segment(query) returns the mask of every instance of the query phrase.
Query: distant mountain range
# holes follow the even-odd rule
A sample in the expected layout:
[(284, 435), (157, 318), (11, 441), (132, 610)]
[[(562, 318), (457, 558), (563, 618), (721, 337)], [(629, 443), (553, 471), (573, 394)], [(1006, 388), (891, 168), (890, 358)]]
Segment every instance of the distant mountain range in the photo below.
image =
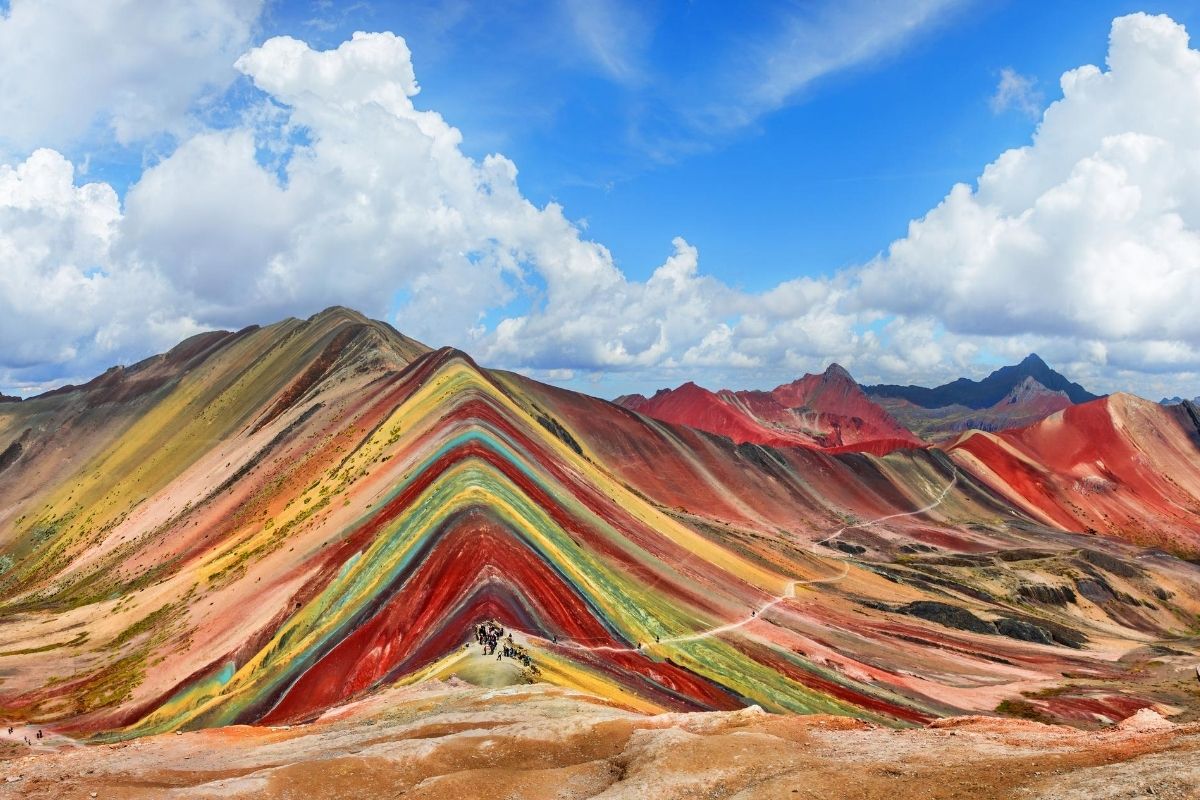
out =
[(824, 373), (808, 375), (770, 391), (711, 391), (688, 382), (675, 389), (662, 389), (649, 398), (637, 394), (618, 397), (614, 402), (627, 408), (662, 421), (686, 425), (729, 437), (738, 443), (747, 443), (883, 452), (902, 447), (920, 446), (922, 442), (867, 396), (846, 370), (833, 363)]
[(1200, 395), (1190, 400), (1176, 396), (1168, 398), (1164, 397), (1160, 402), (1161, 405), (1179, 405), (1188, 402), (1195, 404), (1200, 404)]
[(1000, 368), (979, 382), (965, 378), (934, 388), (889, 385), (860, 387), (843, 367), (833, 363), (824, 373), (808, 375), (770, 391), (711, 391), (689, 382), (675, 389), (662, 389), (649, 398), (639, 395), (616, 397), (615, 403), (653, 418), (730, 437), (736, 442), (882, 453), (944, 440), (970, 429), (993, 431), (1026, 426), (1077, 403), (1098, 399), (1095, 395), (1050, 368), (1040, 357), (1033, 353), (1017, 365)]
[(874, 397), (889, 397), (903, 399), (923, 408), (937, 408), (958, 405), (973, 409), (984, 409), (1000, 403), (1028, 377), (1050, 391), (1064, 393), (1072, 403), (1081, 403), (1099, 398), (1078, 384), (1070, 381), (1050, 367), (1036, 354), (1031, 354), (1017, 365), (1001, 367), (980, 381), (964, 378), (933, 388), (884, 384), (864, 387), (865, 392)]
[(951, 438), (966, 430), (996, 431), (1026, 426), (1073, 405), (1094, 400), (1097, 396), (1053, 370), (1037, 354), (1031, 354), (1017, 365), (1002, 367), (979, 381), (962, 378), (935, 388), (887, 385), (865, 387), (866, 393), (896, 419), (927, 441), (936, 442)]

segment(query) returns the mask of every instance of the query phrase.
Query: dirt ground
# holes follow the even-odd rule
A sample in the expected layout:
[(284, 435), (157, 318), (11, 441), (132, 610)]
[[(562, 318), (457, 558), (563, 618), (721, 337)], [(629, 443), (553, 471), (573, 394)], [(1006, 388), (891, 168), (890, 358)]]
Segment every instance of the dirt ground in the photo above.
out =
[(233, 727), (157, 736), (109, 745), (83, 745), (50, 733), (41, 741), (22, 728), (10, 736), (0, 728), (0, 798), (323, 798), (400, 798), (458, 800), (473, 798), (853, 798), (891, 800), (955, 798), (1054, 798), (1088, 800), (1115, 798), (1200, 798), (1200, 724), (1173, 725), (1148, 710), (1106, 731), (1083, 731), (1019, 720), (971, 717), (944, 720), (924, 729), (892, 730), (832, 716), (773, 716), (752, 708), (737, 712), (641, 716), (579, 693), (539, 684), (488, 689), (452, 680), (387, 691), (329, 713), (309, 724), (286, 727)]

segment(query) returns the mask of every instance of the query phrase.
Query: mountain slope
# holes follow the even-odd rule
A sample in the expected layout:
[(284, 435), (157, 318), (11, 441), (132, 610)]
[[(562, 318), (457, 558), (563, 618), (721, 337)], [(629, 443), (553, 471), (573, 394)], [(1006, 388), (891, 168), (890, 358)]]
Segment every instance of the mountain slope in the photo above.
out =
[(1028, 427), (992, 435), (976, 432), (964, 434), (950, 449), (955, 458), (993, 488), (1037, 519), (1068, 529), (1106, 532), (1146, 546), (1160, 547), (1194, 557), (1200, 554), (1200, 477), (1197, 473), (1200, 422), (1191, 404), (1167, 407), (1121, 393), (1066, 409)]
[(672, 424), (686, 425), (730, 438), (736, 442), (750, 442), (780, 446), (812, 446), (817, 442), (811, 434), (803, 431), (780, 428), (761, 420), (721, 395), (689, 382), (673, 390), (663, 389), (648, 399), (637, 394), (620, 397), (613, 401), (626, 408)]
[[(745, 444), (653, 420), (604, 401), (479, 367), (459, 351), (429, 349), (342, 308), (308, 319), (191, 340), (169, 354), (80, 387), (0, 407), (0, 453), (21, 446), (0, 475), (0, 705), (6, 718), (109, 739), (229, 723), (302, 721), (383, 687), (484, 669), (471, 632), (484, 619), (501, 622), (531, 659), (528, 667), (508, 664), (511, 679), (552, 682), (639, 711), (727, 709), (757, 704), (774, 711), (835, 713), (899, 725), (963, 711), (988, 711), (1022, 691), (1049, 688), (1042, 713), (1064, 719), (1118, 718), (1152, 702), (1177, 702), (1167, 690), (1140, 685), (1139, 658), (1111, 658), (1183, 632), (1200, 608), (1200, 572), (1168, 556), (1141, 563), (1129, 545), (1071, 533), (1075, 520), (1046, 508), (1072, 499), (1062, 488), (1069, 466), (1045, 456), (1051, 499), (1019, 492), (965, 443), (950, 452), (906, 448), (884, 456)], [(1147, 467), (1174, 469), (1181, 504), (1198, 478), (1179, 434), (1169, 429), (1170, 445)], [(1068, 594), (1063, 575), (1099, 575), (1114, 601)], [(1129, 441), (1153, 440), (1163, 419), (1127, 426)], [(1183, 514), (1163, 519), (1161, 534), (1182, 536)], [(1086, 687), (1062, 686), (1065, 673), (1088, 676)], [(1159, 502), (1143, 491), (1132, 502)]]
[(1037, 354), (1031, 354), (1017, 365), (1002, 367), (979, 381), (962, 378), (934, 388), (882, 384), (863, 388), (869, 396), (877, 398), (898, 398), (924, 408), (937, 408), (958, 405), (973, 409), (981, 409), (998, 404), (1026, 379), (1031, 378), (1050, 391), (1064, 393), (1072, 403), (1087, 402), (1097, 397), (1053, 370)]
[(919, 446), (922, 442), (868, 398), (845, 370), (834, 363), (821, 375), (810, 374), (768, 392), (720, 390), (717, 394), (688, 382), (674, 390), (663, 389), (650, 398), (634, 395), (619, 397), (614, 402), (629, 409), (666, 422), (693, 427), (730, 438), (736, 443), (744, 443), (854, 450), (882, 453), (901, 447)]

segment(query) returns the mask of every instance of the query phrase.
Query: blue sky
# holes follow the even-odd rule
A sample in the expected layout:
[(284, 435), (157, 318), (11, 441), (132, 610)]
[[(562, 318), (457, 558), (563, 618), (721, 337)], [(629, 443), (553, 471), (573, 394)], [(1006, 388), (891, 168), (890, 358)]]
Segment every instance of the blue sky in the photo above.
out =
[(1200, 8), (1195, 3), (1065, 2), (1010, 2), (983, 0), (965, 3), (902, 46), (851, 69), (819, 79), (784, 106), (737, 130), (689, 136), (694, 151), (663, 157), (638, 140), (633, 128), (654, 116), (651, 107), (677, 83), (686, 95), (702, 94), (712, 50), (726, 57), (740, 42), (768, 35), (776, 9), (718, 2), (645, 3), (645, 46), (629, 55), (641, 77), (630, 85), (606, 75), (595, 63), (529, 40), (546, 36), (547, 3), (464, 4), (445, 11), (439, 3), (353, 3), (341, 11), (308, 2), (283, 3), (265, 19), (264, 35), (287, 34), (331, 48), (357, 30), (392, 30), (406, 37), (423, 87), (418, 105), (437, 109), (464, 132), (464, 150), (478, 158), (497, 150), (517, 162), (524, 193), (539, 204), (555, 199), (613, 251), (620, 265), (634, 277), (644, 277), (668, 255), (670, 237), (681, 233), (705, 253), (706, 270), (734, 284), (759, 291), (798, 274), (821, 274), (865, 261), (904, 233), (907, 223), (937, 203), (955, 181), (972, 181), (996, 153), (1028, 142), (1037, 122), (1014, 109), (997, 115), (988, 105), (1004, 66), (1036, 79), (1048, 102), (1058, 97), (1058, 75), (1077, 64), (1102, 63), (1111, 19), (1137, 10), (1168, 14), (1191, 29), (1200, 28)]
[[(761, 4), (752, 11), (724, 2), (645, 3), (628, 57), (638, 77), (625, 79), (609, 74), (570, 37), (555, 41), (554, 27), (567, 24), (555, 3), (354, 2), (329, 4), (301, 0), (268, 6), (256, 39), (288, 34), (321, 48), (334, 48), (357, 30), (393, 30), (408, 41), (422, 88), (416, 105), (437, 110), (464, 133), (464, 151), (477, 158), (500, 151), (519, 165), (521, 189), (533, 202), (562, 202), (569, 217), (586, 221), (589, 234), (606, 245), (629, 276), (644, 278), (669, 254), (671, 236), (683, 235), (704, 253), (706, 272), (751, 290), (763, 290), (795, 275), (820, 275), (867, 260), (904, 233), (908, 223), (936, 204), (955, 181), (970, 181), (1001, 151), (1027, 143), (1038, 121), (1014, 109), (996, 114), (988, 105), (1004, 66), (1035, 79), (1047, 102), (1058, 98), (1058, 75), (1082, 63), (1103, 63), (1109, 26), (1115, 17), (1136, 11), (1167, 14), (1192, 29), (1200, 27), (1200, 7), (1193, 3), (965, 1), (904, 43), (847, 70), (819, 78), (782, 106), (733, 131), (689, 132), (678, 154), (660, 154), (636, 132), (641, 125), (653, 130), (654, 107), (670, 96), (694, 103), (715, 71), (710, 59), (728, 58), (742, 43), (768, 37), (775, 16), (795, 7), (815, 13), (823, 3)], [(140, 149), (97, 150), (90, 141), (76, 152), (92, 156), (90, 177), (106, 178), (119, 188), (137, 179), (144, 159)]]
[[(1191, 327), (1164, 324), (1151, 297), (1137, 321), (1092, 324), (1107, 306), (1083, 296), (1062, 319), (1039, 319), (1036, 297), (998, 297), (993, 307), (966, 293), (914, 302), (902, 295), (964, 275), (971, 244), (895, 257), (888, 250), (962, 182), (973, 190), (985, 167), (1010, 149), (1030, 145), (1046, 108), (1062, 97), (1059, 76), (1082, 65), (1106, 63), (1114, 20), (1134, 12), (1169, 15), (1169, 27), (1198, 28), (1200, 11), (1194, 3), (1058, 2), (927, 0), (735, 4), (708, 2), (300, 2), (242, 3), (216, 21), (186, 2), (95, 11), (95, 34), (2, 2), (12, 37), (40, 32), (61, 85), (80, 93), (72, 107), (31, 91), (12, 108), (33, 108), (32, 123), (0, 132), (0, 164), (18, 165), (39, 146), (52, 148), (74, 167), (74, 184), (107, 183), (116, 194), (115, 219), (92, 264), (76, 263), (84, 305), (128, 278), (159, 284), (151, 331), (128, 319), (47, 327), (44, 341), (0, 365), (0, 388), (28, 393), (114, 361), (128, 361), (193, 329), (269, 321), (274, 313), (308, 314), (325, 299), (361, 306), (434, 343), (458, 343), (494, 363), (607, 395), (696, 377), (712, 385), (768, 385), (838, 358), (865, 380), (937, 381), (960, 374), (979, 374), (1034, 347), (1071, 375), (1102, 390), (1196, 393), (1199, 358)], [(271, 78), (275, 63), (233, 67), (239, 55), (285, 35), (301, 42), (308, 55), (332, 50), (369, 72), (343, 48), (355, 31), (390, 31), (404, 38), (420, 92), (411, 98), (412, 112), (433, 111), (463, 135), (452, 156), (474, 169), (499, 152), (518, 170), (519, 196), (541, 211), (559, 204), (566, 226), (549, 239), (533, 239), (518, 201), (500, 226), (430, 244), (387, 225), (356, 241), (342, 238), (302, 251), (278, 218), (330, 212), (287, 197), (294, 153), (309, 156), (336, 138), (296, 81)], [(231, 234), (228, 254), (189, 251), (218, 232), (222, 193), (260, 178), (227, 166), (238, 134), (254, 138), (257, 162), (284, 190), (264, 186), (261, 219)], [(1159, 129), (1131, 114), (1071, 150), (1073, 160), (1029, 178), (1051, 194), (1070, 166), (1114, 135)], [(345, 270), (385, 249), (421, 251), (427, 270), (396, 256), (339, 282), (318, 276), (314, 254), (346, 253)], [(1043, 241), (1041, 248), (1075, 260), (1062, 285), (1102, 268), (1087, 243)], [(650, 283), (673, 253), (687, 263), (676, 310)], [(564, 298), (564, 275), (609, 255), (587, 296)], [(233, 303), (216, 275), (226, 257), (256, 297)], [(375, 123), (363, 116), (360, 126), (337, 133), (342, 147), (369, 151)], [(971, 269), (1019, 275), (1045, 267), (1007, 255)], [(970, 202), (1021, 220), (1022, 208), (1005, 204), (1023, 177), (989, 203), (982, 188)], [(179, 44), (140, 40), (129, 29), (155, 27), (190, 35)], [(450, 201), (458, 185), (433, 192), (431, 202), (460, 214), (481, 200)], [(212, 197), (186, 188), (188, 163), (213, 178)], [(154, 208), (191, 194), (212, 204), (154, 216)], [(362, 184), (341, 188), (379, 209), (396, 203)], [(146, 52), (146, 67), (104, 69), (120, 52)], [(1013, 102), (998, 105), (995, 98), (1006, 70), (1022, 91)], [(204, 169), (183, 157), (194, 150), (225, 161)], [(583, 308), (606, 311), (573, 335), (564, 321), (584, 322)], [(7, 70), (15, 83), (34, 58), (14, 59)], [(1127, 242), (1152, 260), (1140, 225)], [(50, 258), (36, 262), (42, 278), (65, 268)], [(1087, 117), (1090, 94), (1062, 112)], [(438, 281), (454, 280), (462, 290), (434, 297)], [(896, 297), (880, 300), (878, 286), (891, 275)], [(408, 67), (406, 53), (387, 51), (386, 63)], [(947, 259), (936, 275), (919, 271), (930, 259)], [(292, 266), (282, 291), (264, 284)], [(1174, 75), (1145, 90), (1169, 93)]]

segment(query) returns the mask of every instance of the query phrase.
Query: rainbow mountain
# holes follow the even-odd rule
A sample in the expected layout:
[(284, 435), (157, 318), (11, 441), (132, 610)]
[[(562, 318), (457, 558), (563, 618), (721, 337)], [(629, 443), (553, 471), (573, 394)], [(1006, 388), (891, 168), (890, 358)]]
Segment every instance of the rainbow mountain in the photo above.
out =
[(899, 448), (885, 455), (751, 444), (655, 420), (608, 402), (481, 366), (461, 351), (429, 348), (352, 311), (335, 307), (308, 319), (194, 337), (161, 356), (26, 401), (0, 403), (0, 716), (103, 739), (238, 723), (299, 723), (386, 686), (496, 671), (472, 645), (475, 624), (494, 620), (513, 634), (533, 665), (511, 678), (555, 683), (637, 711), (736, 709), (754, 704), (776, 712), (840, 714), (898, 726), (955, 714), (1012, 710), (1084, 724), (1121, 718), (1145, 706), (1177, 710), (1190, 700), (1146, 665), (1194, 657), (1200, 601), (1200, 529), (1200, 425), (1192, 405), (1165, 407), (1120, 394), (1075, 406), (1019, 432), (964, 434), (945, 447)]

